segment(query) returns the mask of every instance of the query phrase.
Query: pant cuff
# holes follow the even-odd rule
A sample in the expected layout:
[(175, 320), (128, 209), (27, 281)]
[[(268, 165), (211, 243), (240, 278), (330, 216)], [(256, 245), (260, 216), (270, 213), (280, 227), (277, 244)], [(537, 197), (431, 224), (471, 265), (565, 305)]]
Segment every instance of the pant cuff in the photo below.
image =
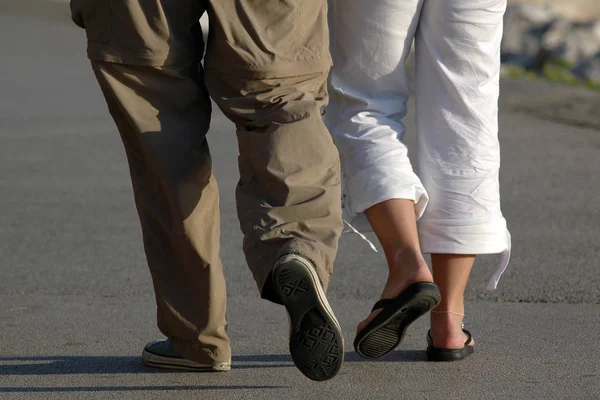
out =
[(272, 272), (276, 262), (279, 258), (287, 254), (296, 254), (304, 257), (312, 263), (319, 278), (324, 291), (326, 292), (328, 284), (331, 278), (333, 271), (333, 260), (328, 259), (327, 255), (317, 249), (309, 243), (302, 241), (292, 241), (291, 243), (281, 248), (270, 265), (266, 265), (262, 268), (253, 270), (253, 274), (262, 298), (277, 304), (283, 304), (274, 289), (272, 281)]
[(459, 221), (437, 220), (426, 220), (422, 219), (418, 221), (419, 233), (421, 248), (424, 253), (441, 254), (494, 254), (501, 253), (507, 250), (508, 244), (506, 220), (502, 217), (489, 220), (469, 222)]
[(346, 180), (344, 184), (344, 191), (346, 196), (344, 200), (344, 205), (352, 220), (367, 209), (374, 205), (390, 199), (406, 199), (414, 201), (416, 218), (420, 218), (425, 210), (429, 199), (426, 191), (417, 175), (411, 170), (401, 169), (393, 167), (386, 167), (378, 166), (363, 170)]
[(212, 344), (206, 344), (193, 341), (183, 341), (170, 337), (169, 340), (178, 354), (187, 359), (205, 365), (213, 365), (232, 361), (231, 360), (231, 350), (229, 346), (224, 348), (216, 346)]

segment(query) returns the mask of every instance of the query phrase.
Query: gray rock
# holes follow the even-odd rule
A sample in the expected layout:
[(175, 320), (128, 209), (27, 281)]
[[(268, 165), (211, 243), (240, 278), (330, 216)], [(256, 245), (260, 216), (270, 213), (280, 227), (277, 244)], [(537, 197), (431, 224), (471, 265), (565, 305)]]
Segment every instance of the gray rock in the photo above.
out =
[(560, 16), (567, 18), (570, 20), (581, 21), (586, 21), (592, 19), (600, 19), (600, 9), (598, 0), (508, 0), (508, 4), (524, 3), (531, 4), (533, 3), (550, 5)]
[(519, 4), (517, 5), (508, 5), (507, 8), (506, 15), (510, 16), (514, 15), (518, 16), (522, 20), (532, 24), (538, 25), (538, 26), (546, 24), (557, 18), (558, 16), (557, 12), (552, 6), (544, 4)]
[(600, 52), (592, 58), (586, 60), (578, 64), (572, 71), (574, 75), (583, 80), (590, 81), (597, 83), (600, 83)]
[(565, 39), (573, 27), (574, 26), (574, 22), (568, 19), (562, 17), (553, 21), (548, 25), (547, 29), (544, 33), (542, 39), (542, 43), (543, 47), (549, 50), (557, 49), (564, 45)]
[(527, 4), (520, 4), (518, 5), (508, 5), (504, 20), (504, 35), (502, 43), (502, 58), (503, 62), (510, 62), (525, 66), (531, 65), (542, 48), (542, 38), (549, 24), (557, 18), (557, 15), (550, 6)]
[(575, 65), (582, 61), (593, 57), (596, 53), (600, 52), (600, 22), (574, 23), (564, 19), (559, 19), (552, 22), (544, 34), (542, 40), (542, 47), (552, 54), (552, 58), (557, 59), (565, 60)]
[(580, 79), (600, 82), (600, 21), (592, 21), (584, 22), (568, 19), (558, 13), (551, 6), (539, 4), (520, 4), (508, 6), (505, 16), (504, 25), (504, 36), (502, 46), (502, 62), (516, 64), (541, 74), (547, 64), (554, 61), (566, 61), (573, 66), (572, 73)]

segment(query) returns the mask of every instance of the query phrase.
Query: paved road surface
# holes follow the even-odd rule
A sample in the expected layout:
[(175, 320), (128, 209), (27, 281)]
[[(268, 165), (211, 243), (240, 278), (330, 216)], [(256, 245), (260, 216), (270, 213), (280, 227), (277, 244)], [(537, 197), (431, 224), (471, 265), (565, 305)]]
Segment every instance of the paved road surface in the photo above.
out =
[(234, 371), (224, 374), (168, 373), (144, 370), (138, 356), (145, 342), (160, 335), (154, 325), (153, 295), (146, 266), (122, 147), (85, 58), (83, 33), (69, 23), (65, 5), (42, 3), (31, 9), (34, 0), (4, 0), (0, 6), (0, 271), (0, 399), (19, 399), (278, 398), (527, 399), (600, 399), (598, 326), (600, 322), (600, 133), (598, 95), (574, 89), (527, 82), (503, 82), (501, 138), (503, 148), (502, 191), (504, 212), (513, 236), (513, 258), (497, 292), (485, 292), (485, 286), (499, 258), (495, 256), (479, 258), (469, 287), (466, 322), (477, 338), (477, 355), (460, 364), (423, 363), (426, 321), (419, 321), (410, 331), (401, 350), (378, 362), (362, 361), (351, 347), (355, 326), (376, 300), (386, 272), (382, 253), (375, 253), (356, 235), (344, 235), (329, 297), (346, 333), (346, 363), (336, 380), (316, 384), (304, 378), (293, 366), (287, 352), (287, 323), (283, 309), (260, 300), (240, 249), (241, 239), (234, 210), (233, 191), (237, 178), (235, 134), (232, 125), (216, 111), (209, 139), (222, 192), (222, 251), (229, 292), (229, 320), (234, 353)]

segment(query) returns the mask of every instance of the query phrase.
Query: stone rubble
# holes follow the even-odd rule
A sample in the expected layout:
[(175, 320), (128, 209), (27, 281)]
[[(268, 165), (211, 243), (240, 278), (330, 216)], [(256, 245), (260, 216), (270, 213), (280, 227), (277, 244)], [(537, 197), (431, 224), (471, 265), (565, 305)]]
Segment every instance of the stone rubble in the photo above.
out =
[(591, 20), (587, 21), (571, 20), (563, 16), (550, 6), (542, 4), (510, 4), (507, 9), (504, 22), (504, 36), (502, 46), (502, 59), (503, 63), (518, 65), (534, 72), (541, 72), (548, 63), (556, 63), (569, 68), (569, 72), (581, 80), (600, 83), (600, 20)]

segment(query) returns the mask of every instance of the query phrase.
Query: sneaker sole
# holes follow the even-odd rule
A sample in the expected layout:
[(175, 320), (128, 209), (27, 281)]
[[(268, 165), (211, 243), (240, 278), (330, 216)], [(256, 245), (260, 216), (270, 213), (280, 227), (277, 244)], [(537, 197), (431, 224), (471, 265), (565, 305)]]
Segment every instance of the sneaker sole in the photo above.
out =
[(340, 326), (326, 298), (315, 270), (307, 261), (302, 258), (291, 255), (277, 266), (273, 273), (273, 281), (275, 289), (288, 313), (291, 325), (290, 330), (289, 347), (292, 358), (298, 369), (311, 380), (322, 381), (333, 378), (340, 371), (343, 361), (343, 337)]
[(181, 358), (165, 357), (151, 352), (144, 348), (142, 355), (143, 363), (146, 367), (176, 370), (195, 372), (225, 372), (231, 370), (231, 363), (223, 363), (212, 365), (204, 365), (185, 359)]

